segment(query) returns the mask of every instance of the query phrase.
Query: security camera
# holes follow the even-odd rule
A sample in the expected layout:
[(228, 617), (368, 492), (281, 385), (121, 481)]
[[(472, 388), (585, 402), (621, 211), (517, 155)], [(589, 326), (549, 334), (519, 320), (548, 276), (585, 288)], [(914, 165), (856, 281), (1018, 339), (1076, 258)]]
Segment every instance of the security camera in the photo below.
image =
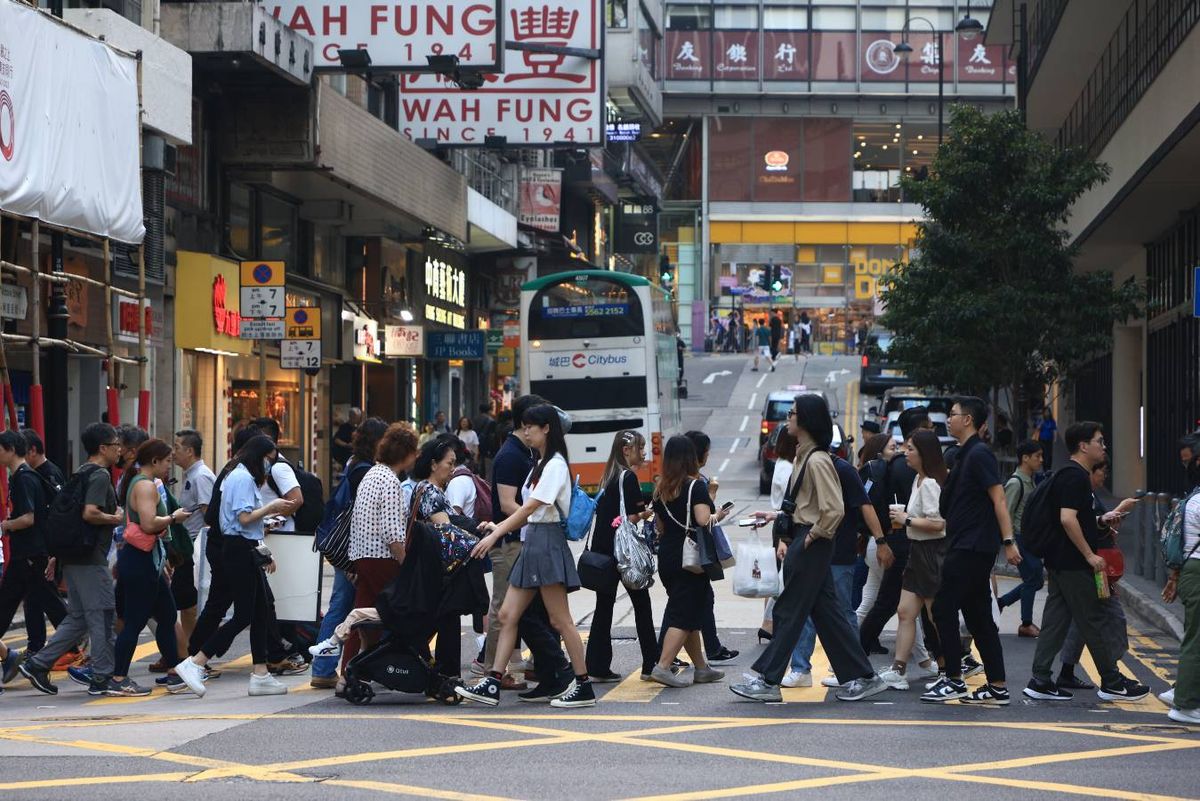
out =
[(455, 69), (450, 79), (463, 90), (476, 90), (482, 87), (484, 83), (484, 77), (482, 73), (476, 70), (461, 70)]

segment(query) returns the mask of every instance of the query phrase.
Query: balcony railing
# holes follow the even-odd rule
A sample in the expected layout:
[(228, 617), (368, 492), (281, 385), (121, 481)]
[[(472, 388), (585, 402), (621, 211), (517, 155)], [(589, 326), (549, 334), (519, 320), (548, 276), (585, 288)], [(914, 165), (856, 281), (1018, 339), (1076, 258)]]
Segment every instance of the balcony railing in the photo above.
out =
[(451, 151), (450, 162), (454, 169), (465, 177), (468, 185), (492, 202), (509, 212), (515, 214), (517, 209), (517, 195), (512, 177), (512, 170), (507, 174), (501, 161), (490, 153), (468, 149), (456, 149)]
[(1200, 0), (1135, 0), (1130, 6), (1079, 97), (1069, 112), (1058, 134), (1059, 145), (1083, 148), (1092, 157), (1100, 153), (1162, 71), (1172, 56), (1200, 19)]
[(1029, 82), (1032, 83), (1040, 67), (1043, 58), (1056, 32), (1065, 9), (1070, 0), (1043, 0), (1031, 11), (1027, 24), (1027, 31), (1029, 47), (1028, 61), (1029, 67)]

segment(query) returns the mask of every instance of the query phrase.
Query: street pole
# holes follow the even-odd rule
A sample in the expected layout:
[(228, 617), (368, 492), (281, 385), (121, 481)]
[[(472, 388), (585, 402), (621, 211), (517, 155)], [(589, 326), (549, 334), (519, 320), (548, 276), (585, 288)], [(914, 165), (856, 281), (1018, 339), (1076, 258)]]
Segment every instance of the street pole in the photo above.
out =
[(935, 34), (937, 41), (938, 79), (938, 147), (940, 148), (943, 138), (944, 96), (944, 74), (943, 41), (943, 34), (938, 30)]
[[(45, 393), (47, 401), (46, 419), (54, 422), (45, 429), (46, 452), (48, 457), (66, 471), (73, 463), (69, 449), (68, 424), (69, 417), (68, 356), (65, 346), (57, 345), (47, 349), (48, 380)], [(50, 299), (46, 314), (49, 338), (61, 340), (68, 339), (69, 311), (66, 302), (65, 284), (55, 280), (51, 285)], [(64, 249), (63, 234), (58, 230), (51, 230), (51, 272), (57, 276), (64, 275)]]

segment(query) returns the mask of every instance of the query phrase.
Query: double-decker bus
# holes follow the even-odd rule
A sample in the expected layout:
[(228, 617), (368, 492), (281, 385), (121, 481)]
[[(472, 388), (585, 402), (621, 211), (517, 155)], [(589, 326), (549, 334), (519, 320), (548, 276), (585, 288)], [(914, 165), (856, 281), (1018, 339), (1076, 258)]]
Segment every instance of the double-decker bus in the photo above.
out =
[(603, 270), (582, 270), (548, 276), (523, 284), (521, 298), (522, 361), (520, 368), (522, 393), (537, 393), (570, 413), (573, 423), (567, 438), (572, 468), (586, 488), (596, 488), (617, 430), (636, 429), (646, 437), (648, 462), (639, 473), (639, 480), (648, 487), (660, 473), (664, 438), (679, 426), (678, 373), (675, 326), (668, 292), (637, 275)]

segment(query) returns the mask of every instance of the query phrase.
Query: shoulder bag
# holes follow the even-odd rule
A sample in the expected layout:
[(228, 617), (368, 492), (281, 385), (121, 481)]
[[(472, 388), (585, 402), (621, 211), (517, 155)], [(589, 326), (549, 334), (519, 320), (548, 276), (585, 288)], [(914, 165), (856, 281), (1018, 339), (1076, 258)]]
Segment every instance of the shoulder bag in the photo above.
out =
[(637, 524), (628, 520), (622, 482), (620, 486), (619, 505), (620, 522), (614, 534), (614, 546), (613, 551), (621, 581), (628, 589), (635, 590), (645, 589), (653, 584), (655, 569), (654, 555), (650, 545), (639, 530)]
[(807, 527), (795, 522), (796, 501), (806, 473), (808, 462), (816, 452), (815, 448), (805, 459), (798, 474), (789, 494), (783, 500), (780, 511), (773, 524), (772, 535), (773, 545), (777, 546), (780, 541), (789, 543), (795, 539), (797, 531)]

